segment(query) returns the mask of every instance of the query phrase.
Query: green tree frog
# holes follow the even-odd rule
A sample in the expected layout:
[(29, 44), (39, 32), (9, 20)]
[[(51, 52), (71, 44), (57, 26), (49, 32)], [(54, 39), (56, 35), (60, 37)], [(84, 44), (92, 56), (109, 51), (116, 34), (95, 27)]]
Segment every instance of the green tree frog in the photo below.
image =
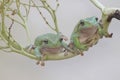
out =
[(101, 24), (100, 23), (99, 21), (98, 23), (98, 18), (94, 16), (93, 17), (85, 18), (86, 19), (81, 19), (75, 27), (72, 33), (71, 37), (71, 41), (69, 45), (73, 50), (74, 48), (74, 51), (80, 51), (78, 52), (82, 55), (84, 54), (81, 52), (88, 50), (89, 46), (90, 48), (91, 46), (96, 44), (98, 40), (104, 36), (105, 34), (105, 33)]
[(64, 53), (65, 50), (73, 52), (63, 40), (65, 40), (66, 42), (67, 38), (67, 37), (62, 34), (60, 32), (56, 34), (50, 33), (44, 34), (37, 37), (34, 42), (34, 51), (35, 55), (38, 59), (38, 60), (37, 64), (41, 64), (41, 66), (42, 66), (46, 65), (44, 63), (44, 58), (46, 54), (48, 54), (52, 55), (61, 53), (63, 51)]

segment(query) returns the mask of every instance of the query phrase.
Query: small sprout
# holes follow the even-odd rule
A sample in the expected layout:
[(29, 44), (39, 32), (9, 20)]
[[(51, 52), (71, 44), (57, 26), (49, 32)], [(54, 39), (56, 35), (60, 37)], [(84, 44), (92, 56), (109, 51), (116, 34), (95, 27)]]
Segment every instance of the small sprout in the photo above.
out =
[(5, 4), (9, 3), (11, 1), (9, 0), (5, 0)]
[(57, 6), (57, 7), (60, 6), (59, 2), (57, 1), (59, 0), (56, 0)]
[(46, 0), (41, 0), (42, 2), (46, 2)]
[(12, 18), (12, 22), (9, 28), (9, 34), (8, 38), (10, 41), (11, 33), (11, 29), (14, 23), (14, 20)]
[(47, 24), (48, 24), (47, 20), (46, 23)]
[(15, 15), (17, 12), (16, 8), (15, 10), (12, 11), (11, 15)]
[(60, 5), (58, 2), (57, 6), (59, 7)]
[(2, 5), (1, 7), (2, 3), (0, 1), (0, 14), (2, 11)]

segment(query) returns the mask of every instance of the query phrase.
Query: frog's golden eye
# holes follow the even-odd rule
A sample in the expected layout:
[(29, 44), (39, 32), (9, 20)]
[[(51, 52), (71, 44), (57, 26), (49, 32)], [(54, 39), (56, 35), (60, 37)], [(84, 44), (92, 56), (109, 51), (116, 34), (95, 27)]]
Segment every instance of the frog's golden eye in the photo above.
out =
[(59, 41), (62, 42), (63, 40), (63, 38), (60, 38)]
[(81, 26), (84, 26), (84, 21), (81, 20), (80, 23)]
[(44, 40), (42, 41), (46, 44), (48, 44), (48, 40)]

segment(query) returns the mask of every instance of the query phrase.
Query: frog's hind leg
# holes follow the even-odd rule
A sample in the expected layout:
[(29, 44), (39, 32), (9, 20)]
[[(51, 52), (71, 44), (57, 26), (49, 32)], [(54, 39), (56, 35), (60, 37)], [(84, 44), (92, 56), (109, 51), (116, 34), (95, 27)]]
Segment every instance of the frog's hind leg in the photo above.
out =
[(36, 56), (38, 60), (36, 64), (38, 65), (41, 64), (39, 65), (44, 66), (45, 65), (44, 60), (44, 55), (41, 53), (40, 48), (41, 47), (36, 47), (35, 50), (35, 56)]
[(44, 59), (45, 58), (41, 57), (37, 59), (39, 60), (35, 63), (38, 65), (40, 64), (41, 66), (45, 66)]

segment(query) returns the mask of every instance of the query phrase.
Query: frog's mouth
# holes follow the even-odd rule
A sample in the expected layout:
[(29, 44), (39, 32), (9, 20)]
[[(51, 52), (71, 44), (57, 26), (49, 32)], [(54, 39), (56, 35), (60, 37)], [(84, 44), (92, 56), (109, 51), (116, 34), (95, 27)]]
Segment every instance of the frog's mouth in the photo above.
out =
[(83, 29), (80, 31), (80, 35), (79, 39), (81, 43), (83, 43), (87, 41), (87, 40), (91, 38), (96, 34), (98, 30), (97, 27), (90, 27), (88, 28)]
[(57, 47), (53, 48), (45, 47), (40, 50), (44, 53), (56, 54), (62, 52), (63, 52), (63, 47)]
[(81, 35), (79, 39), (81, 43), (85, 44), (91, 47), (98, 42), (98, 41), (100, 37), (98, 33), (98, 31), (97, 27), (89, 27), (91, 28), (86, 28), (81, 31)]

